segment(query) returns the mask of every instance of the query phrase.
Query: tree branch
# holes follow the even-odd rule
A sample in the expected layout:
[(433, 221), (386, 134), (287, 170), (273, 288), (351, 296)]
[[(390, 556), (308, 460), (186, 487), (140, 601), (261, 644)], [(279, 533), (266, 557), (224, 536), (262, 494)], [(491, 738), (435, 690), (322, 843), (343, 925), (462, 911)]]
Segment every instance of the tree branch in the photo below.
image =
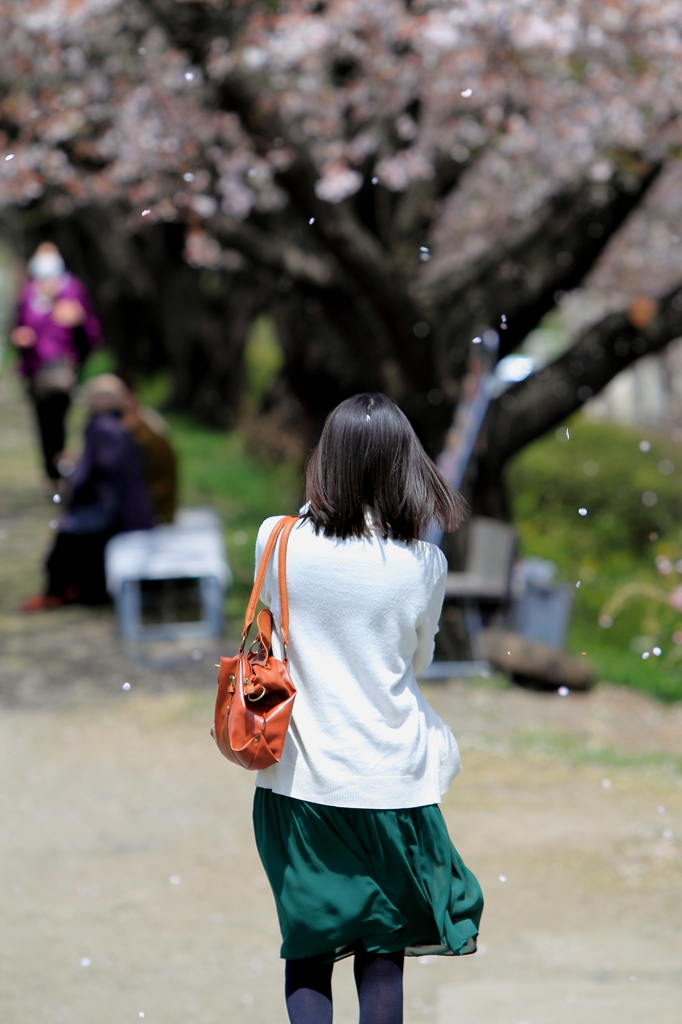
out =
[(429, 304), (439, 311), (446, 323), (446, 336), (450, 345), (467, 346), (474, 331), (482, 323), (497, 326), (503, 313), (506, 317), (507, 329), (501, 333), (500, 357), (512, 351), (555, 304), (555, 293), (560, 290), (568, 291), (578, 285), (592, 267), (610, 240), (655, 182), (662, 166), (640, 161), (635, 174), (619, 175), (607, 186), (583, 182), (551, 198), (511, 236), (506, 238), (457, 282), (443, 272), (430, 289)]
[[(332, 204), (319, 200), (314, 191), (319, 175), (305, 148), (293, 138), (281, 118), (274, 103), (265, 102), (257, 90), (238, 73), (231, 73), (219, 83), (217, 91), (221, 107), (238, 114), (257, 148), (270, 149), (277, 138), (283, 140), (295, 155), (292, 165), (277, 175), (277, 179), (289, 194), (294, 204), (307, 219), (315, 218), (315, 229), (357, 287), (363, 292), (383, 322), (396, 348), (396, 353), (413, 383), (419, 407), (409, 411), (413, 417), (422, 418), (427, 408), (425, 394), (437, 384), (436, 367), (431, 345), (416, 343), (412, 327), (425, 317), (419, 304), (409, 293), (405, 282), (397, 280), (396, 268), (377, 238), (359, 223), (349, 203)], [(210, 28), (204, 30), (199, 43), (192, 38), (193, 32), (178, 15), (179, 5), (168, 0), (146, 0), (147, 7), (155, 13), (174, 42), (189, 51), (197, 61), (204, 57), (211, 33)], [(431, 418), (440, 418), (440, 412), (430, 409)], [(448, 411), (443, 409), (443, 426), (447, 421)]]
[(168, 34), (175, 45), (189, 53), (193, 60), (201, 62), (213, 38), (222, 37), (233, 39), (255, 8), (263, 5), (254, 0), (241, 0), (239, 4), (225, 2), (211, 3), (193, 0), (182, 2), (175, 0), (142, 0), (143, 4)]
[[(427, 396), (438, 384), (436, 360), (431, 342), (415, 338), (413, 328), (415, 324), (426, 319), (421, 305), (409, 292), (406, 281), (398, 277), (394, 264), (378, 239), (359, 222), (350, 203), (332, 204), (320, 200), (314, 192), (319, 175), (303, 142), (283, 122), (275, 102), (239, 73), (233, 72), (215, 84), (217, 102), (221, 108), (238, 114), (257, 151), (265, 153), (283, 140), (294, 155), (292, 166), (276, 175), (278, 182), (289, 194), (293, 205), (309, 221), (314, 218), (316, 232), (347, 277), (346, 291), (354, 289), (363, 295), (387, 338), (409, 386), (402, 400), (403, 408), (424, 440), (434, 446), (446, 428), (451, 416), (451, 402), (446, 400), (437, 405), (429, 404)], [(147, 8), (154, 12), (175, 44), (188, 50), (197, 62), (205, 58), (212, 30), (205, 31), (198, 45), (177, 15), (179, 5), (168, 0), (145, 0)], [(265, 254), (259, 240), (232, 225), (228, 229), (233, 233), (233, 244), (243, 251), (249, 246), (253, 254)], [(301, 260), (293, 266), (300, 272)], [(280, 251), (277, 261), (284, 259)]]
[[(349, 203), (330, 204), (316, 198), (315, 187), (319, 175), (306, 150), (303, 137), (299, 140), (283, 121), (273, 98), (238, 73), (231, 73), (215, 84), (217, 102), (221, 109), (239, 115), (257, 152), (266, 153), (274, 146), (285, 142), (294, 156), (292, 165), (278, 174), (278, 181), (288, 192), (293, 206), (306, 221), (314, 217), (314, 231), (344, 272), (343, 288), (350, 301), (362, 295), (381, 335), (388, 341), (407, 387), (400, 396), (402, 407), (429, 448), (436, 450), (452, 414), (452, 403), (448, 398), (435, 405), (428, 401), (428, 394), (437, 388), (438, 378), (434, 350), (430, 342), (416, 338), (413, 327), (426, 319), (423, 309), (398, 274), (387, 252), (372, 232), (359, 223)], [(210, 33), (206, 32), (199, 46), (176, 18), (178, 6), (169, 0), (145, 0), (146, 6), (158, 15), (170, 39), (178, 46), (185, 48), (197, 60), (205, 59)], [(267, 255), (262, 238), (248, 232), (247, 225), (224, 224), (222, 238), (231, 237), (231, 244), (259, 260)], [(281, 265), (288, 259), (289, 271), (310, 276), (310, 263), (285, 254), (282, 249), (268, 260)], [(311, 271), (317, 287), (321, 279), (316, 267)]]
[(237, 249), (255, 262), (272, 268), (288, 275), (293, 279), (318, 289), (322, 289), (339, 286), (342, 275), (331, 259), (312, 254), (276, 236), (266, 233), (253, 225), (218, 212), (205, 221), (206, 226), (222, 243)]
[[(592, 327), (563, 355), (553, 363), (515, 385), (492, 403), (490, 408), (487, 433), (489, 444), (485, 459), (485, 472), (499, 470), (510, 457), (531, 442), (564, 420), (613, 379), (615, 375), (645, 354), (659, 351), (674, 340), (682, 336), (682, 292), (679, 285), (647, 310), (648, 300), (643, 300), (644, 317), (633, 302), (630, 312), (611, 314)], [(641, 324), (649, 314), (651, 318), (645, 327)]]
[(239, 76), (230, 76), (221, 85), (223, 103), (238, 113), (250, 135), (270, 147), (276, 138), (284, 139), (294, 155), (293, 163), (276, 177), (278, 182), (288, 193), (294, 205), (307, 220), (314, 218), (315, 231), (350, 279), (349, 285), (359, 290), (377, 315), (390, 339), (395, 355), (411, 385), (411, 392), (405, 396), (403, 407), (422, 437), (434, 435), (446, 429), (451, 410), (447, 401), (436, 407), (428, 405), (426, 394), (439, 383), (432, 344), (416, 339), (413, 330), (415, 323), (425, 320), (423, 308), (414, 298), (378, 239), (360, 224), (349, 201), (332, 204), (317, 198), (314, 188), (319, 176), (306, 150), (293, 139), (273, 106), (263, 104), (247, 82)]
[(271, 146), (276, 138), (283, 139), (294, 154), (294, 160), (288, 168), (277, 175), (277, 180), (288, 193), (294, 205), (307, 220), (314, 218), (315, 230), (356, 285), (364, 292), (381, 317), (398, 347), (418, 379), (423, 378), (426, 390), (433, 386), (433, 369), (424, 372), (428, 346), (414, 345), (413, 325), (424, 317), (422, 308), (409, 294), (404, 282), (398, 282), (395, 265), (377, 238), (359, 222), (349, 201), (333, 204), (318, 198), (314, 191), (319, 174), (303, 145), (293, 138), (274, 107), (261, 102), (257, 93), (241, 76), (231, 75), (221, 83), (221, 100), (224, 105), (238, 114), (252, 137)]
[(394, 253), (395, 262), (406, 275), (413, 271), (419, 246), (422, 242), (433, 219), (433, 205), (453, 189), (468, 165), (458, 163), (451, 158), (441, 155), (435, 162), (434, 175), (430, 180), (413, 182), (398, 199), (390, 231), (389, 246)]

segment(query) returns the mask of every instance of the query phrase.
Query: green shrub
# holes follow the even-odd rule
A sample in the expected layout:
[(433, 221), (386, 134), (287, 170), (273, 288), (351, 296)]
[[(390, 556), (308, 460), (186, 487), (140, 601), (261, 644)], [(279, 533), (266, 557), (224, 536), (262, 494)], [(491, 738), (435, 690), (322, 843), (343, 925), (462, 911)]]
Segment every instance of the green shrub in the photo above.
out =
[[(602, 678), (643, 688), (668, 699), (682, 699), (682, 649), (672, 639), (682, 628), (682, 616), (667, 603), (667, 595), (682, 582), (682, 510), (682, 446), (642, 429), (635, 430), (578, 416), (567, 424), (571, 440), (566, 440), (566, 425), (529, 446), (513, 461), (508, 474), (514, 520), (522, 538), (522, 554), (548, 558), (558, 564), (560, 578), (578, 584), (568, 648), (577, 653), (587, 651)], [(611, 628), (600, 628), (598, 620), (608, 602), (628, 594), (631, 583), (638, 589), (613, 616)], [(663, 654), (642, 659), (642, 654), (658, 645)], [(587, 509), (587, 515), (580, 516), (579, 508)]]

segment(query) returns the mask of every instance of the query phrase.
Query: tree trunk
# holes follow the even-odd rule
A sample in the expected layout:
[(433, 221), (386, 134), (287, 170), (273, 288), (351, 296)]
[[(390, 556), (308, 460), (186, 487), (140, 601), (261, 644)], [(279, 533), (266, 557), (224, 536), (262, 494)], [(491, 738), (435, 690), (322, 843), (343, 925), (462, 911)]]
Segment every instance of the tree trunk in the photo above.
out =
[(405, 382), (390, 361), (391, 351), (381, 330), (359, 296), (353, 301), (345, 292), (327, 291), (320, 293), (298, 287), (278, 295), (274, 302), (273, 311), (285, 357), (285, 365), (282, 372), (287, 388), (294, 394), (304, 413), (306, 443), (315, 443), (329, 412), (341, 401), (361, 391), (386, 391), (399, 401), (405, 390)]
[(507, 522), (511, 521), (511, 507), (506, 478), (506, 467), (493, 471), (488, 470), (485, 460), (478, 464), (474, 462), (471, 482), (468, 487), (469, 493), (468, 498), (472, 515), (489, 517)]

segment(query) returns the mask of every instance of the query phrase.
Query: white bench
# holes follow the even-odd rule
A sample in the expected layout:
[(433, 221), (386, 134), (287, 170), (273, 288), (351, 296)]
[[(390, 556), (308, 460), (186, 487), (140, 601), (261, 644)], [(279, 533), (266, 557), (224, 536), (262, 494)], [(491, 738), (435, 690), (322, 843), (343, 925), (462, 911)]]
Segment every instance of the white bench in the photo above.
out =
[(147, 530), (122, 533), (112, 538), (106, 546), (105, 561), (107, 588), (115, 601), (121, 635), (132, 640), (203, 638), (219, 635), (222, 625), (222, 604), (225, 593), (233, 579), (227, 560), (220, 519), (209, 509), (183, 509), (178, 511), (174, 523)]

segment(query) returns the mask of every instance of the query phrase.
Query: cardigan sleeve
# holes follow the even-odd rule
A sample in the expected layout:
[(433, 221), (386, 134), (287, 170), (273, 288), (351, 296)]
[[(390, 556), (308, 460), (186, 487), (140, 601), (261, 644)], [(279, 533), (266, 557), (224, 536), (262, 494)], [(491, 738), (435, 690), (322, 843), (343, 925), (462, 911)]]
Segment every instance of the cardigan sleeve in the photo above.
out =
[(447, 570), (447, 562), (443, 553), (432, 545), (428, 546), (433, 549), (427, 561), (428, 570), (426, 583), (429, 590), (424, 610), (417, 622), (416, 629), (418, 642), (413, 661), (415, 677), (417, 677), (432, 663), (435, 646), (435, 636), (438, 631), (438, 624), (444, 599)]

